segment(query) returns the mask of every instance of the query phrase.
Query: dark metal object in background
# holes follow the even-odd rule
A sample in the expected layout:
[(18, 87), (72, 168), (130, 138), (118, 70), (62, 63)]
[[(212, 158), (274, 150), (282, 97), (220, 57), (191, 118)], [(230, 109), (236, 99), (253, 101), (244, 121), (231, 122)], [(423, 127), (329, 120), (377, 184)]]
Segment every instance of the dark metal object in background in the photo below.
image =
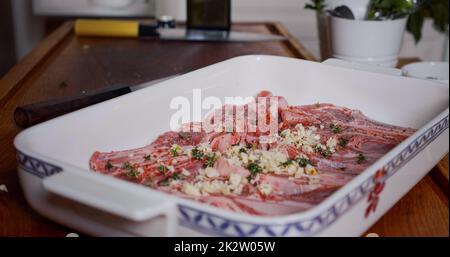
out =
[(271, 41), (286, 40), (286, 37), (282, 36), (245, 32), (240, 32), (221, 30), (210, 30), (180, 29), (177, 28), (173, 29), (157, 29), (156, 32), (160, 40), (172, 40), (195, 41), (222, 42), (238, 42), (242, 43), (247, 42), (254, 42)]
[(169, 16), (163, 15), (165, 16), (158, 17), (157, 22), (157, 27), (162, 28), (174, 28), (176, 27), (176, 23), (175, 19), (171, 16)]
[(197, 30), (216, 30), (229, 31), (231, 27), (231, 0), (187, 0), (187, 28)]
[(163, 40), (194, 41), (230, 42), (256, 42), (276, 40), (286, 40), (286, 37), (282, 36), (267, 34), (244, 32), (238, 32), (226, 30), (206, 30), (198, 29), (170, 28), (170, 23), (161, 27), (156, 24), (143, 24), (136, 21), (129, 21), (80, 19), (75, 22), (75, 32), (77, 36), (102, 37), (130, 37), (153, 38)]
[(0, 3), (0, 49), (0, 79), (16, 62), (16, 52), (14, 34), (13, 24), (12, 9), (12, 0), (2, 0)]
[(332, 10), (329, 10), (328, 12), (329, 14), (335, 17), (343, 18), (347, 19), (351, 19), (354, 20), (355, 18), (353, 13), (349, 7), (345, 6), (339, 6)]

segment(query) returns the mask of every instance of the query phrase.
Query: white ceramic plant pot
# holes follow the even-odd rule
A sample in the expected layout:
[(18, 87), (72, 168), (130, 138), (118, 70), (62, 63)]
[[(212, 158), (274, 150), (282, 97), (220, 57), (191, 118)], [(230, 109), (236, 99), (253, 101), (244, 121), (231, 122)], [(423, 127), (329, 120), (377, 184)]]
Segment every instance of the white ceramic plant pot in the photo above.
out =
[(398, 20), (378, 21), (354, 20), (339, 18), (329, 16), (332, 54), (336, 58), (354, 62), (379, 65), (387, 67), (395, 67), (397, 63), (399, 53), (402, 43), (404, 33), (406, 26), (407, 18), (397, 19)]

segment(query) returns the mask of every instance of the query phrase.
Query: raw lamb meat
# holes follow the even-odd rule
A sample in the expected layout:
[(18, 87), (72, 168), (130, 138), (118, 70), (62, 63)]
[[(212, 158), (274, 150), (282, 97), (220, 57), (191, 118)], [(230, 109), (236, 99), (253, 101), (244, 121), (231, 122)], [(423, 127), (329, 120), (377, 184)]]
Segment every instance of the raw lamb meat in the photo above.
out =
[[(141, 148), (124, 151), (102, 153), (95, 151), (90, 160), (90, 168), (94, 171), (131, 181), (158, 190), (236, 212), (269, 216), (290, 214), (307, 210), (318, 204), (367, 168), (397, 145), (416, 131), (412, 129), (384, 124), (370, 119), (359, 111), (328, 104), (321, 104), (298, 106), (290, 106), (283, 97), (275, 97), (278, 101), (278, 106), (274, 113), (269, 111), (272, 94), (266, 90), (257, 95), (255, 103), (267, 100), (265, 116), (250, 117), (251, 111), (256, 108), (256, 113), (261, 114), (259, 105), (244, 105), (243, 119), (254, 123), (263, 120), (267, 122), (277, 120), (276, 136), (259, 130), (251, 131), (249, 123), (244, 123), (243, 129), (239, 131), (234, 127), (217, 131), (207, 131), (203, 129), (204, 123), (213, 121), (216, 116), (210, 115), (201, 123), (186, 124), (183, 131), (172, 131), (162, 134), (152, 143)], [(231, 109), (233, 119), (238, 118), (236, 106), (225, 107), (215, 111), (223, 114)], [(267, 142), (261, 139), (268, 136), (273, 140)], [(227, 121), (223, 118), (223, 129)], [(195, 126), (199, 131), (192, 131)]]

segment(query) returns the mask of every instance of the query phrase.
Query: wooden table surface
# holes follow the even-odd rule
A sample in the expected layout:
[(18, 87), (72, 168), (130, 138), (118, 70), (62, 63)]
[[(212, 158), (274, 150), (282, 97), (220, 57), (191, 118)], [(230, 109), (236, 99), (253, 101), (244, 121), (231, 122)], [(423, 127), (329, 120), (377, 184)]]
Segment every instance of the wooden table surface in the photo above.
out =
[[(20, 130), (15, 124), (13, 118), (13, 110), (20, 105), (63, 97), (79, 95), (83, 91), (88, 91), (118, 84), (134, 85), (159, 78), (190, 71), (233, 57), (246, 54), (269, 54), (315, 60), (313, 56), (297, 41), (291, 37), (282, 25), (273, 23), (246, 23), (236, 24), (233, 29), (239, 31), (249, 31), (272, 34), (282, 34), (290, 38), (285, 42), (235, 43), (231, 44), (221, 43), (199, 43), (169, 42), (153, 40), (97, 38), (78, 38), (73, 35), (73, 22), (67, 22), (50, 35), (25, 58), (0, 80), (0, 185), (7, 186), (8, 192), (0, 191), (0, 236), (64, 236), (74, 230), (55, 223), (41, 216), (31, 209), (25, 200), (18, 180), (13, 139)], [(440, 164), (444, 168), (432, 170), (432, 176), (427, 176), (368, 231), (384, 236), (449, 236), (448, 177), (448, 160)]]

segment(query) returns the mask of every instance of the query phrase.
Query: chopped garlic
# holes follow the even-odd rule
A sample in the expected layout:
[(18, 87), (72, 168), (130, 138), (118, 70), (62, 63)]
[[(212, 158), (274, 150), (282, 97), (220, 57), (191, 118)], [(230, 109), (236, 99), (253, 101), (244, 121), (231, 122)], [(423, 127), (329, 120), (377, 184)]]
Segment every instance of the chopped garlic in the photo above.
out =
[(313, 147), (312, 147), (308, 145), (304, 145), (303, 147), (302, 145), (302, 150), (307, 153), (313, 153), (314, 151)]
[(268, 195), (271, 193), (273, 189), (271, 185), (269, 184), (262, 184), (258, 186), (258, 190), (263, 194), (267, 196)]
[(243, 178), (244, 179), (242, 175), (236, 173), (232, 173), (229, 178), (229, 182), (231, 186), (236, 187), (243, 182)]
[(309, 164), (305, 167), (305, 173), (308, 175), (317, 175), (318, 173), (317, 169), (313, 166)]
[(212, 181), (208, 181), (200, 182), (196, 183), (196, 185), (200, 190), (203, 193), (213, 193), (211, 194), (218, 193), (225, 193), (226, 187), (221, 181), (214, 180)]
[(219, 177), (220, 174), (219, 173), (216, 169), (209, 167), (208, 166), (205, 170), (205, 172), (206, 176), (210, 178), (214, 178)]
[(191, 175), (191, 173), (187, 170), (183, 168), (181, 174), (187, 177)]
[(248, 155), (245, 153), (240, 153), (240, 155), (241, 159), (244, 164), (248, 164), (249, 158), (248, 160)]
[(305, 174), (305, 169), (301, 167), (299, 167), (294, 175), (295, 178), (299, 178), (303, 175)]
[(301, 124), (297, 124), (295, 128), (296, 130), (292, 131), (288, 128), (280, 133), (282, 138), (281, 140), (282, 144), (293, 145), (299, 148), (305, 147), (308, 153), (314, 145), (320, 143), (320, 135), (316, 134), (317, 128), (313, 127), (306, 128)]
[(327, 147), (331, 150), (329, 151), (335, 152), (335, 147), (336, 149), (337, 143), (338, 143), (336, 138), (332, 137), (328, 139), (326, 143)]
[(236, 156), (231, 156), (233, 157), (229, 158), (226, 159), (229, 164), (232, 165), (236, 166), (240, 166), (242, 165), (242, 161)]
[(201, 196), (201, 194), (199, 188), (191, 184), (187, 183), (186, 182), (183, 186), (182, 190), (185, 194), (193, 196)]
[(173, 188), (176, 187), (177, 187), (183, 183), (179, 180), (177, 179), (172, 179), (170, 182), (169, 186)]

